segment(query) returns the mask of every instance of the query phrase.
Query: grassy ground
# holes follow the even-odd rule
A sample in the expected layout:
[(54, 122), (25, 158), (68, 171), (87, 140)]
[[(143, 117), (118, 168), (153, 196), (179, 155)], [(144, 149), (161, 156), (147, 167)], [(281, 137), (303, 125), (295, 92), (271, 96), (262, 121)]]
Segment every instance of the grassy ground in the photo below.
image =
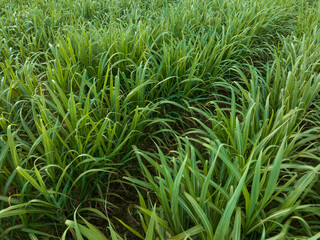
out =
[(222, 239), (307, 239), (316, 240), (320, 238), (320, 96), (320, 3), (308, 0), (34, 0), (0, 1), (0, 239), (113, 239), (176, 239)]

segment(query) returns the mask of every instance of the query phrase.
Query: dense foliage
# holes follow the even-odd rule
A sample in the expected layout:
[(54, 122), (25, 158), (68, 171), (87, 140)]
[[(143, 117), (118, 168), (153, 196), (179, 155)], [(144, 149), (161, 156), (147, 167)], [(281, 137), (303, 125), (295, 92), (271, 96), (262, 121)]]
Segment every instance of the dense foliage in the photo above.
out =
[[(0, 239), (149, 239), (218, 239), (307, 239), (316, 240), (320, 238), (320, 46), (320, 5), (317, 1), (297, 0), (39, 0), (13, 0), (0, 2)], [(130, 199), (126, 199), (120, 191), (120, 187), (132, 192)], [(126, 214), (137, 220), (133, 226), (127, 219)], [(120, 209), (123, 214), (116, 217), (112, 209)]]

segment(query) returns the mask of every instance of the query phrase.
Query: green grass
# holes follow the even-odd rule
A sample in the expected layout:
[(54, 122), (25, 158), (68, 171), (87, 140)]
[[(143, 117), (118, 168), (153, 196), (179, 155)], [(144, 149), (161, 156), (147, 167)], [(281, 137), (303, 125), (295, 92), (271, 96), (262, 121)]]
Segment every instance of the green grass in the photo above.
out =
[[(320, 235), (320, 138), (320, 28), (320, 3), (309, 0), (183, 0), (56, 0), (0, 1), (0, 239), (113, 239), (176, 239), (253, 239), (318, 239)], [(128, 200), (123, 194), (121, 188), (132, 193)]]

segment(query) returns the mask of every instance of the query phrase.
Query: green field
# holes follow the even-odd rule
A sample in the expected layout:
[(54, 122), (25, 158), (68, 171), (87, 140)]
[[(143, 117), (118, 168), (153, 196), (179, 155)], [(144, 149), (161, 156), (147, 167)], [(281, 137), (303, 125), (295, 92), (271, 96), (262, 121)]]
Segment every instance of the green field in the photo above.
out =
[(0, 239), (9, 240), (42, 239), (107, 240), (137, 239), (158, 240), (245, 240), (320, 239), (320, 2), (309, 0), (1, 0), (0, 5)]

